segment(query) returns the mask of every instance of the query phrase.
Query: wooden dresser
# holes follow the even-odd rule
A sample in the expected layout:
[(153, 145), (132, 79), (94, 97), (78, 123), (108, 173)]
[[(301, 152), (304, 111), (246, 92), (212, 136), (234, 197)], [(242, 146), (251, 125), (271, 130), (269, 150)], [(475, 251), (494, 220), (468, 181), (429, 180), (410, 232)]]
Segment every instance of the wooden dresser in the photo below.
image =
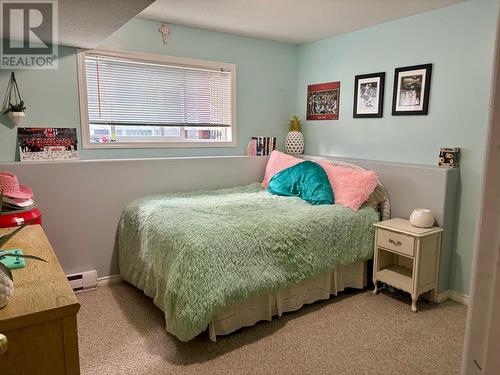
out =
[[(48, 261), (48, 263), (26, 259), (26, 267), (12, 271), (14, 280), (14, 294), (7, 306), (0, 310), (0, 333), (7, 338), (7, 351), (0, 356), (0, 375), (79, 374), (79, 359), (76, 315), (80, 306), (54, 253), (40, 225), (33, 225), (25, 228), (10, 240), (2, 249), (20, 248), (27, 254), (36, 255)], [(0, 229), (1, 235), (12, 229)]]

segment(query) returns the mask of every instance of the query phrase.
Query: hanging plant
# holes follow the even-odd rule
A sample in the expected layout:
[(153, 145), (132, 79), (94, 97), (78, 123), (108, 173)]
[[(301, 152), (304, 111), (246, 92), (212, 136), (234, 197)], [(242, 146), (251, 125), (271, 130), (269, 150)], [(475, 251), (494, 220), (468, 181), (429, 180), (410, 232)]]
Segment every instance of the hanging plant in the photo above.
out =
[(12, 72), (9, 80), (5, 97), (3, 102), (2, 111), (3, 115), (7, 114), (11, 119), (15, 125), (18, 125), (24, 116), (25, 116), (24, 111), (26, 108), (23, 101), (19, 91), (18, 85), (15, 77), (14, 72)]

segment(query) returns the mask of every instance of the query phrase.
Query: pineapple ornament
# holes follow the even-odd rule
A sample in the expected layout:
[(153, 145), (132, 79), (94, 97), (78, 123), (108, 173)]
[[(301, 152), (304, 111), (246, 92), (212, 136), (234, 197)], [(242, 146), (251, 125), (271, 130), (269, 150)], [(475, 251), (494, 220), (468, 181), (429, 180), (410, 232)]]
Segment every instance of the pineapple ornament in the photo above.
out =
[(304, 137), (301, 131), (301, 122), (298, 116), (293, 116), (289, 123), (289, 131), (286, 137), (285, 144), (285, 149), (286, 153), (294, 155), (301, 154), (304, 152)]

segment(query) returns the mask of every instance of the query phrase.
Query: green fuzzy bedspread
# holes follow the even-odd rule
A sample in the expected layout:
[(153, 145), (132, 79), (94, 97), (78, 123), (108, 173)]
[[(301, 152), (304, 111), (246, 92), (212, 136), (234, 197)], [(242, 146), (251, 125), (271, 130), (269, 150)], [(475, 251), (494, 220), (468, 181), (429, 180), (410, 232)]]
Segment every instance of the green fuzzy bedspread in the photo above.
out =
[(246, 186), (210, 191), (149, 196), (132, 202), (124, 211), (118, 226), (116, 243), (119, 253), (119, 265), (122, 278), (144, 291), (165, 314), (167, 330), (183, 341), (190, 340), (206, 329), (213, 315), (221, 308), (241, 302), (250, 297), (289, 286), (332, 269), (334, 265), (346, 264), (371, 258), (373, 252), (374, 224), (378, 219), (378, 213), (368, 205), (356, 212), (339, 205), (312, 206), (299, 198), (275, 196), (261, 189), (259, 183)]

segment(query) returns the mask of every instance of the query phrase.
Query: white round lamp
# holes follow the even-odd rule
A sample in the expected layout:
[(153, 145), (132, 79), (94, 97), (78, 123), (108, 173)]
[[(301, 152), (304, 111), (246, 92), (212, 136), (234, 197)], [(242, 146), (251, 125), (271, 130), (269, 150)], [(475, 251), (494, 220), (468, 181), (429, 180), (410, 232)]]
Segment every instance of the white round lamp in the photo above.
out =
[(417, 208), (412, 213), (409, 220), (411, 225), (415, 226), (416, 227), (425, 228), (432, 227), (434, 224), (435, 219), (431, 211), (427, 209)]

